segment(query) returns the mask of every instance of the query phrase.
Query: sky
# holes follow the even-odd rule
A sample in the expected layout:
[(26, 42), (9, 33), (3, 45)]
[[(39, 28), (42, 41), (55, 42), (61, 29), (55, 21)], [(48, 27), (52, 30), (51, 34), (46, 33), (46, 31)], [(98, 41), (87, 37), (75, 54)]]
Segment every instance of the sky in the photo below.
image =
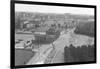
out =
[(34, 12), (47, 13), (53, 13), (62, 14), (66, 13), (79, 14), (92, 15), (94, 15), (94, 8), (89, 8), (75, 7), (69, 7), (65, 6), (67, 7), (58, 6), (54, 6), (42, 5), (36, 5), (22, 4), (15, 4), (15, 11), (26, 12)]

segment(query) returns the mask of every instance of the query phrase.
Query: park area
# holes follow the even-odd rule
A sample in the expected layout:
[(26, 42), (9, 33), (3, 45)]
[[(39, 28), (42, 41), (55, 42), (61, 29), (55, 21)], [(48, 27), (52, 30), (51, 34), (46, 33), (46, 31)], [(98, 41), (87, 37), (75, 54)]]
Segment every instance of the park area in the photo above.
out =
[(15, 49), (15, 65), (25, 65), (34, 55), (36, 53), (30, 50), (19, 49)]

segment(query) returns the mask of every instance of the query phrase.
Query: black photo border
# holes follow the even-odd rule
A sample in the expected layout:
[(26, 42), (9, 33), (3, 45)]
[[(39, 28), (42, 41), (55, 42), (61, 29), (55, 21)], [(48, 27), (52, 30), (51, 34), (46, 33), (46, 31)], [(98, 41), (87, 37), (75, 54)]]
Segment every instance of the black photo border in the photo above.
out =
[[(96, 32), (97, 34), (96, 29), (96, 18), (97, 20), (96, 15), (96, 5), (88, 5), (76, 4), (72, 4), (58, 3), (44, 2), (29, 1), (20, 1), (16, 0), (18, 1), (14, 0), (11, 0), (10, 3), (10, 22), (11, 20), (10, 27), (10, 41), (11, 39), (10, 44), (10, 67), (11, 69), (22, 68), (38, 67), (41, 67), (54, 66), (68, 65), (72, 65), (87, 64), (96, 63), (97, 61), (96, 57), (97, 59), (96, 54), (97, 54), (96, 51), (96, 44), (97, 46), (96, 37), (97, 39), (96, 35), (97, 36)], [(95, 60), (94, 61), (86, 62), (80, 62), (66, 63), (61, 63), (49, 64), (45, 64), (31, 65), (23, 65), (15, 66), (15, 50), (14, 46), (15, 44), (14, 39), (15, 41), (15, 34), (14, 36), (15, 30), (15, 22), (14, 24), (15, 20), (15, 3), (18, 4), (29, 4), (42, 5), (57, 6), (69, 7), (67, 6), (71, 7), (75, 7), (88, 8), (94, 8), (94, 12), (95, 24), (94, 23), (95, 27), (94, 29), (95, 33), (95, 43), (94, 41), (95, 45), (94, 43), (95, 47)]]

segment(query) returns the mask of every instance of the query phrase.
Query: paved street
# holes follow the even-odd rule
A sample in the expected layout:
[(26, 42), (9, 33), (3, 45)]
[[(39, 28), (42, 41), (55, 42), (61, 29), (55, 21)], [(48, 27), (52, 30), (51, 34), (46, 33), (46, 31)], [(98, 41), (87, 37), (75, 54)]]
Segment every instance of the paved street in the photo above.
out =
[[(70, 35), (69, 34), (65, 35), (64, 34), (59, 37), (53, 44), (55, 45), (55, 51), (57, 52), (54, 54), (54, 56), (52, 60), (54, 62), (58, 61), (58, 62), (62, 62), (63, 61), (63, 54), (62, 54), (64, 50), (64, 48), (66, 43), (69, 43), (68, 40)], [(42, 45), (39, 49), (38, 53), (27, 63), (29, 65), (29, 64), (43, 64), (45, 61), (46, 58), (51, 54), (53, 53), (50, 53), (52, 51), (53, 47), (52, 44), (48, 44), (48, 45)], [(50, 63), (52, 63), (51, 61)], [(67, 37), (66, 36), (67, 36)], [(66, 37), (66, 38), (65, 37)], [(67, 42), (66, 41), (67, 41)], [(59, 58), (58, 58), (59, 57)]]
[[(93, 44), (93, 39), (91, 38), (86, 37), (84, 36), (76, 35), (74, 34), (73, 36), (73, 33), (74, 29), (73, 29), (69, 31), (66, 32), (68, 33), (61, 34), (59, 38), (55, 41), (53, 43), (55, 47), (55, 52), (54, 56), (51, 61), (51, 62), (48, 63), (63, 63), (64, 61), (64, 54), (63, 56), (64, 52), (64, 48), (65, 46), (69, 46), (71, 44), (75, 44), (77, 48), (78, 45), (84, 45), (82, 44), (87, 43), (87, 44), (89, 43), (87, 42), (92, 43), (87, 40), (89, 40), (92, 41)], [(39, 48), (39, 52), (35, 55), (36, 56), (32, 58), (27, 64), (43, 64), (47, 58), (51, 53), (52, 56), (51, 50), (52, 52), (53, 48), (52, 44), (47, 44), (49, 45), (43, 45)], [(82, 39), (80, 39), (81, 36)], [(76, 41), (78, 42), (75, 42)]]
[(45, 60), (50, 52), (51, 52), (53, 48), (52, 49), (52, 45), (42, 45), (39, 49), (39, 50), (35, 55), (34, 57), (30, 59), (30, 60), (27, 64), (27, 65), (34, 64), (42, 64), (46, 61)]

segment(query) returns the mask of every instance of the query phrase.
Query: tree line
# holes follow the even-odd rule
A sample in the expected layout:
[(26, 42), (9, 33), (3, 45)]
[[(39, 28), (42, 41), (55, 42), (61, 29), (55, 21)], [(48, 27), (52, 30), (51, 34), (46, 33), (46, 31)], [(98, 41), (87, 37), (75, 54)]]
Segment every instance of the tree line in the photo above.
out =
[(71, 44), (69, 47), (67, 45), (64, 49), (64, 60), (66, 63), (69, 62), (83, 62), (94, 61), (95, 57), (94, 54), (95, 56), (95, 50), (94, 45), (87, 45), (89, 46), (85, 45), (84, 45), (76, 47), (75, 46)]

